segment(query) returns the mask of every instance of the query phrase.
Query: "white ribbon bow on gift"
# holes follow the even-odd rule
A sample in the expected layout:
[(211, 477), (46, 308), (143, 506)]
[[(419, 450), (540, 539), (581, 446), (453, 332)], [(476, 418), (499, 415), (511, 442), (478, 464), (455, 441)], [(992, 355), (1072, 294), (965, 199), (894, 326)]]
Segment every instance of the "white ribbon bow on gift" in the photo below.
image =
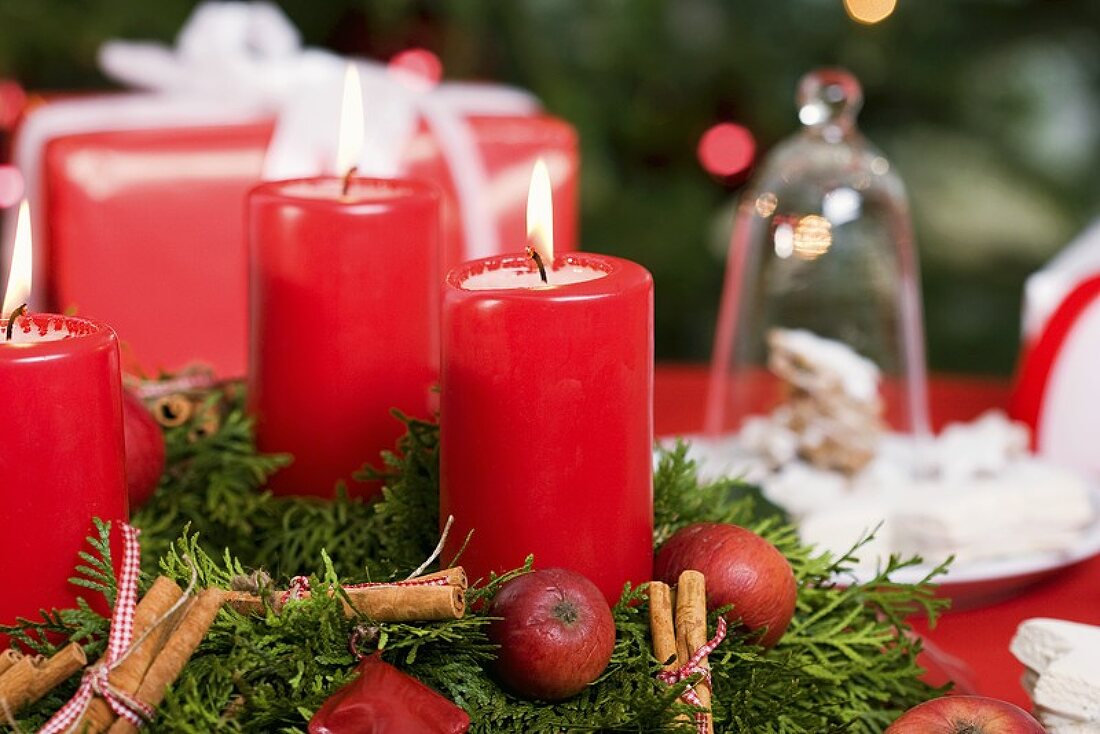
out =
[[(13, 161), (24, 171), (36, 231), (43, 231), (44, 216), (36, 202), (41, 190), (41, 165), (45, 145), (55, 137), (89, 132), (242, 123), (277, 115), (276, 129), (265, 159), (265, 180), (332, 174), (337, 140), (343, 76), (348, 60), (323, 50), (303, 47), (299, 33), (278, 7), (266, 2), (206, 2), (197, 7), (181, 30), (173, 48), (156, 43), (109, 41), (100, 49), (99, 63), (107, 77), (149, 93), (54, 102), (31, 113), (20, 130)], [(487, 175), (466, 116), (530, 115), (541, 109), (535, 97), (521, 90), (493, 85), (457, 83), (415, 84), (382, 64), (356, 59), (363, 91), (365, 141), (357, 168), (362, 175), (392, 177), (404, 173), (403, 157), (422, 119), (427, 123), (448, 165), (458, 198), (467, 255), (477, 257), (498, 252), (495, 218), (487, 188)], [(34, 293), (38, 302), (47, 290), (40, 246), (36, 246)], [(3, 264), (10, 261), (10, 252), (4, 252)], [(10, 228), (4, 246), (12, 240)]]
[[(251, 96), (278, 109), (278, 122), (265, 160), (264, 178), (269, 180), (344, 173), (334, 169), (344, 74), (348, 61), (326, 51), (302, 47), (298, 32), (278, 8), (268, 3), (216, 3), (200, 4), (178, 36), (176, 48), (111, 41), (101, 50), (100, 61), (106, 74), (129, 85), (166, 92), (200, 93), (220, 97)], [(497, 252), (497, 232), (486, 192), (487, 175), (466, 116), (530, 115), (540, 109), (535, 97), (518, 89), (482, 84), (444, 83), (438, 85), (417, 83), (401, 72), (375, 62), (356, 60), (364, 101), (364, 143), (357, 166), (363, 176), (395, 177), (404, 173), (404, 156), (422, 118), (431, 130), (448, 165), (457, 192), (468, 251), (474, 256)]]

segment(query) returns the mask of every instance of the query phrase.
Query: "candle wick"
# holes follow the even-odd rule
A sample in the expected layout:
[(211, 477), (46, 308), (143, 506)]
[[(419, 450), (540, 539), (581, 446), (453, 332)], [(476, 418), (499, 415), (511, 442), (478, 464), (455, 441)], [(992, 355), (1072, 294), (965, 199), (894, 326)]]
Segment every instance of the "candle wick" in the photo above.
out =
[(542, 258), (538, 251), (535, 248), (528, 246), (527, 251), (528, 257), (534, 260), (538, 268), (540, 277), (543, 283), (548, 284), (547, 272)]
[(9, 317), (6, 329), (6, 341), (10, 341), (13, 337), (13, 330), (16, 318), (21, 315), (25, 315), (27, 312), (27, 304), (24, 303), (12, 311)]
[(347, 196), (349, 192), (353, 176), (357, 173), (357, 166), (352, 166), (343, 177), (342, 192), (342, 196)]

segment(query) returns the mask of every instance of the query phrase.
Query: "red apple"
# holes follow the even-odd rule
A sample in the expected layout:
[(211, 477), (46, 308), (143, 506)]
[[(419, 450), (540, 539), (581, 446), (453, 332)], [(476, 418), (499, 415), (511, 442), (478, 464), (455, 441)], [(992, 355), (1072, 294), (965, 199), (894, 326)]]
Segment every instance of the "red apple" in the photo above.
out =
[(655, 578), (671, 585), (675, 584), (683, 570), (695, 570), (705, 574), (708, 608), (712, 610), (732, 604), (734, 609), (727, 615), (731, 621), (740, 619), (742, 626), (750, 631), (764, 630), (757, 643), (765, 647), (773, 647), (783, 635), (794, 613), (797, 596), (797, 586), (790, 563), (773, 545), (752, 531), (732, 524), (712, 523), (699, 523), (680, 529), (662, 546), (656, 556), (654, 572)]
[(944, 696), (920, 704), (908, 710), (886, 729), (886, 734), (1045, 734), (1045, 729), (1031, 716), (1020, 708), (1008, 702), (981, 696)]
[(128, 390), (123, 390), (123, 411), (126, 467), (128, 492), (131, 508), (135, 508), (146, 502), (156, 489), (165, 467), (165, 443), (162, 430), (151, 413), (140, 399)]
[(491, 622), (488, 631), (489, 640), (500, 646), (494, 672), (506, 686), (521, 696), (549, 701), (563, 700), (577, 694), (601, 675), (609, 663), (615, 643), (616, 630), (610, 609), (603, 595), (593, 583), (577, 572), (559, 568), (533, 571), (507, 582), (495, 596), (489, 610), (490, 615), (499, 618)]

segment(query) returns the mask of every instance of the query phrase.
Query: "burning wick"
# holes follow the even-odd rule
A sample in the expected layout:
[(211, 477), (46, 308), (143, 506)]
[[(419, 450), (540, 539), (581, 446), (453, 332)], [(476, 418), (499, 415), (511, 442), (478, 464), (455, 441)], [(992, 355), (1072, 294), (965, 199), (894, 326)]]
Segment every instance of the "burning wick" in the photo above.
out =
[(27, 304), (24, 303), (13, 310), (9, 317), (6, 329), (6, 341), (10, 341), (13, 337), (13, 330), (16, 318), (27, 313)]
[(349, 192), (350, 187), (353, 177), (357, 172), (357, 166), (351, 166), (343, 178), (342, 191), (342, 196), (347, 196)]
[(538, 268), (539, 274), (541, 279), (544, 284), (548, 284), (548, 279), (547, 274), (543, 260), (538, 251), (532, 247), (528, 246), (527, 249), (527, 255), (529, 258), (534, 260)]

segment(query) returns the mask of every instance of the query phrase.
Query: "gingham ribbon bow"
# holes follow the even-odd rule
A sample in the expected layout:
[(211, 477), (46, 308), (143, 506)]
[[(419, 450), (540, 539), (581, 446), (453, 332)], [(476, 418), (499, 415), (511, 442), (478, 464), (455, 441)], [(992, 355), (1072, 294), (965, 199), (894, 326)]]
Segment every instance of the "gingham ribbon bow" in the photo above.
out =
[[(698, 673), (703, 673), (705, 681), (709, 682), (711, 678), (710, 670), (701, 666), (702, 660), (713, 652), (726, 637), (727, 625), (724, 617), (719, 617), (714, 637), (695, 651), (686, 663), (678, 668), (662, 671), (657, 675), (658, 680), (671, 686), (681, 682)], [(681, 697), (684, 702), (701, 709), (704, 705), (693, 687), (685, 690)], [(694, 715), (698, 734), (706, 734), (708, 713), (699, 712)]]
[(111, 709), (120, 717), (139, 727), (154, 716), (155, 709), (114, 688), (109, 681), (109, 674), (129, 653), (133, 637), (133, 627), (140, 563), (139, 530), (123, 522), (124, 551), (123, 564), (115, 606), (112, 614), (106, 655), (103, 661), (86, 669), (79, 688), (72, 698), (39, 729), (38, 734), (61, 734), (68, 731), (79, 722), (95, 695), (103, 698)]
[[(449, 581), (444, 577), (417, 579), (416, 578), (393, 582), (369, 582), (342, 586), (346, 590), (380, 587), (399, 586), (403, 587), (416, 586), (444, 586), (449, 585)], [(282, 593), (281, 603), (285, 604), (288, 600), (300, 599), (303, 593), (311, 590), (309, 578), (305, 576), (296, 576), (291, 579), (288, 590)]]

